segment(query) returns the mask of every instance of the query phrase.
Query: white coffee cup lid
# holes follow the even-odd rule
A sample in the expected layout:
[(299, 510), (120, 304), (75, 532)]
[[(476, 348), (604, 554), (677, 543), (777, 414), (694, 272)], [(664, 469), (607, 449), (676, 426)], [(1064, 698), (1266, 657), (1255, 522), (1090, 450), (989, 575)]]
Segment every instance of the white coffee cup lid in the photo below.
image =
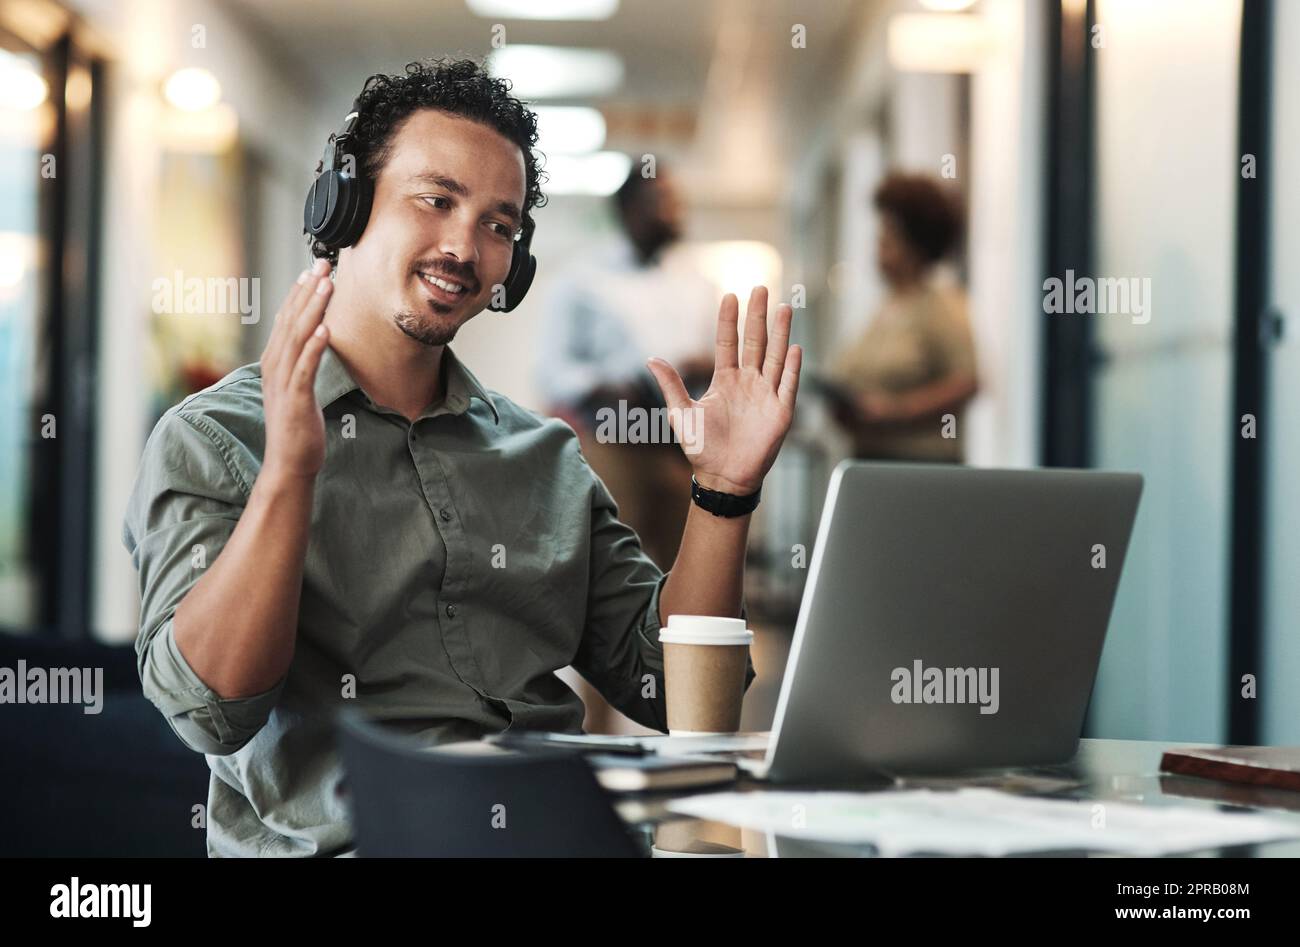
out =
[(659, 637), (660, 643), (722, 645), (746, 645), (752, 642), (753, 632), (748, 629), (744, 619), (708, 616), (670, 615), (667, 627), (661, 627)]

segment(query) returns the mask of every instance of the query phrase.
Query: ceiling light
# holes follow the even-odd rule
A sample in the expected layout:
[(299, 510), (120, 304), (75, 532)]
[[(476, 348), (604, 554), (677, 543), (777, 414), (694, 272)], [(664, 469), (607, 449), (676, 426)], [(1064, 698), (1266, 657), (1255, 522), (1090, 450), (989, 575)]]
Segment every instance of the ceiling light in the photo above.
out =
[(618, 89), (623, 79), (623, 62), (615, 53), (602, 50), (511, 44), (492, 51), (488, 61), (489, 71), (496, 76), (510, 79), (513, 84), (513, 94), (521, 99), (572, 98), (608, 94)]
[(604, 145), (606, 134), (606, 124), (603, 116), (599, 110), (587, 107), (549, 106), (538, 106), (533, 111), (537, 114), (539, 137), (538, 148), (547, 155), (560, 154), (583, 154), (599, 151)]
[(547, 158), (544, 168), (548, 180), (543, 185), (543, 191), (549, 195), (579, 195), (608, 196), (614, 193), (626, 180), (632, 164), (631, 158), (624, 153), (607, 151), (584, 155), (554, 155)]
[(467, 0), (467, 5), (472, 13), (485, 18), (549, 20), (601, 20), (610, 18), (618, 10), (619, 0)]

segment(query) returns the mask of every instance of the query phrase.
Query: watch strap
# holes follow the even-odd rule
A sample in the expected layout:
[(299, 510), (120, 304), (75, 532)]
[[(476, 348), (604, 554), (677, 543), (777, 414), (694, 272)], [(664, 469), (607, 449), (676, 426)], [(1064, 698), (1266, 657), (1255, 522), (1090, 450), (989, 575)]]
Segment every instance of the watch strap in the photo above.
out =
[(708, 489), (701, 486), (692, 475), (691, 499), (696, 505), (716, 516), (732, 518), (749, 514), (757, 507), (761, 494), (761, 488), (750, 495), (742, 496)]

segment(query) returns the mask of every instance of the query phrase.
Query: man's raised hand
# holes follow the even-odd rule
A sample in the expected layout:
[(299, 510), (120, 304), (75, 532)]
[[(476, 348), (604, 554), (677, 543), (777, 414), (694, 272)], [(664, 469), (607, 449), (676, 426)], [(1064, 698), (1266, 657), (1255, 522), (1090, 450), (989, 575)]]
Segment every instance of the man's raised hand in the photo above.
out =
[[(777, 454), (792, 421), (802, 356), (801, 346), (788, 344), (793, 309), (787, 304), (778, 306), (770, 339), (767, 324), (768, 293), (766, 287), (754, 287), (749, 300), (743, 348), (738, 337), (738, 299), (731, 293), (722, 299), (717, 326), (714, 373), (709, 389), (698, 402), (691, 400), (677, 372), (664, 359), (650, 358), (648, 366), (661, 388), (670, 411), (670, 420), (693, 466), (697, 479), (703, 487), (743, 496), (757, 491)], [(688, 411), (694, 421), (689, 431), (681, 428)]]
[(266, 445), (263, 470), (278, 476), (313, 479), (323, 466), (325, 453), (324, 419), (314, 393), (314, 382), (321, 358), (329, 340), (329, 331), (322, 321), (333, 288), (328, 261), (318, 259), (311, 271), (305, 271), (276, 314), (274, 327), (260, 361), (266, 434)]

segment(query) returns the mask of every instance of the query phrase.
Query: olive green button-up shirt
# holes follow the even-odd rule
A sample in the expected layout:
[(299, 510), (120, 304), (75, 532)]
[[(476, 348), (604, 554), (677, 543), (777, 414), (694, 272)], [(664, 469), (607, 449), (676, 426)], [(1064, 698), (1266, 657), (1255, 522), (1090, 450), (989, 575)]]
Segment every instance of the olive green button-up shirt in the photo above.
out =
[(430, 744), (476, 738), (510, 728), (580, 732), (585, 707), (555, 671), (571, 665), (621, 711), (642, 725), (666, 731), (658, 607), (665, 576), (642, 551), (635, 533), (618, 520), (614, 501), (582, 457), (572, 430), (484, 389), (447, 348), (444, 356), (445, 398), (414, 421), (371, 400), (327, 347), (314, 386), (327, 431), (326, 462), (317, 478), (292, 665), (276, 687), (260, 695), (226, 700), (205, 684), (187, 663), (173, 636), (173, 613), (189, 589), (222, 551), (241, 515), (261, 465), (265, 440), (259, 364), (246, 365), (166, 412), (148, 440), (125, 518), (124, 541), (138, 570), (142, 603), (136, 650), (143, 689), (186, 745), (205, 754), (211, 770), (207, 815), (209, 855), (338, 855), (355, 849), (330, 720), (348, 705)]

